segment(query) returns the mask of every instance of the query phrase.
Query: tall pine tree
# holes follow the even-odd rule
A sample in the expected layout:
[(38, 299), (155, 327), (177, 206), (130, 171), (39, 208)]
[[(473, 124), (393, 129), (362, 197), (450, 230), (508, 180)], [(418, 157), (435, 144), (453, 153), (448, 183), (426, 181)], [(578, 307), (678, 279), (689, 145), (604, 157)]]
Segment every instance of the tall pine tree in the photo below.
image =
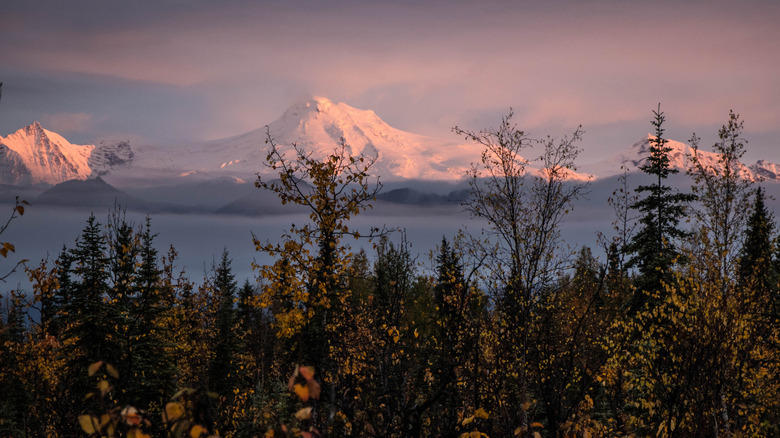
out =
[[(776, 288), (777, 279), (777, 266), (773, 263), (774, 247), (772, 239), (775, 224), (771, 214), (766, 208), (763, 190), (759, 187), (755, 192), (755, 200), (751, 215), (748, 219), (743, 246), (741, 251), (739, 265), (739, 282), (742, 287), (751, 288), (761, 294), (767, 294)], [(775, 314), (780, 305), (775, 294), (770, 294), (770, 305)]]
[[(639, 291), (654, 292), (662, 290), (662, 284), (670, 281), (672, 268), (680, 258), (678, 247), (679, 240), (687, 237), (688, 233), (679, 227), (680, 220), (686, 213), (686, 205), (694, 199), (693, 195), (679, 192), (668, 185), (668, 177), (679, 172), (670, 165), (669, 153), (673, 149), (667, 145), (668, 140), (663, 137), (665, 116), (658, 106), (658, 110), (653, 112), (654, 118), (651, 122), (655, 130), (655, 135), (649, 141), (650, 154), (646, 164), (640, 167), (643, 172), (653, 177), (655, 181), (648, 185), (641, 185), (635, 190), (641, 198), (630, 206), (641, 214), (640, 229), (626, 247), (628, 253), (633, 254), (628, 263), (630, 267), (636, 267), (640, 273), (635, 283)], [(634, 308), (644, 302), (641, 292), (636, 298)]]
[(237, 383), (236, 366), (236, 354), (239, 341), (236, 332), (236, 312), (234, 305), (237, 289), (237, 285), (231, 266), (231, 262), (226, 248), (222, 253), (220, 263), (216, 268), (213, 283), (215, 298), (218, 302), (217, 312), (215, 318), (216, 337), (214, 341), (214, 355), (209, 368), (209, 388), (221, 395), (231, 394)]

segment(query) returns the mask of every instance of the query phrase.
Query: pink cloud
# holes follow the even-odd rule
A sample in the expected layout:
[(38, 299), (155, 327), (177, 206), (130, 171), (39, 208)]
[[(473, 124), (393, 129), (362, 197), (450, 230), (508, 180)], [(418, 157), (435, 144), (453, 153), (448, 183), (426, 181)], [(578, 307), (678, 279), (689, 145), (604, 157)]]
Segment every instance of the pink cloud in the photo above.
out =
[(83, 113), (58, 113), (54, 114), (42, 114), (42, 123), (45, 128), (58, 133), (79, 133), (88, 132), (95, 127), (94, 118), (91, 114)]

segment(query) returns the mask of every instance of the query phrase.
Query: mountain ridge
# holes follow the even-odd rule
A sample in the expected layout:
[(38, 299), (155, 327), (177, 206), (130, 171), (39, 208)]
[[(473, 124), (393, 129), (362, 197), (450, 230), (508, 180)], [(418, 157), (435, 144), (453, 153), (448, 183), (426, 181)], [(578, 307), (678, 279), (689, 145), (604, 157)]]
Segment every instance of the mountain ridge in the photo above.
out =
[(93, 177), (106, 174), (112, 169), (132, 162), (133, 154), (127, 141), (114, 144), (102, 142), (97, 146), (72, 144), (61, 135), (43, 128), (39, 122), (36, 121), (6, 137), (0, 137), (0, 183), (18, 185), (55, 184), (74, 179), (84, 180)]
[[(313, 97), (292, 105), (279, 117), (264, 127), (231, 137), (169, 148), (148, 147), (136, 152), (127, 141), (102, 141), (95, 145), (74, 145), (57, 133), (44, 129), (38, 121), (6, 137), (0, 137), (0, 183), (24, 186), (39, 184), (52, 185), (72, 179), (84, 179), (110, 175), (130, 181), (149, 183), (163, 179), (184, 181), (229, 178), (251, 181), (259, 174), (265, 177), (274, 177), (276, 173), (266, 167), (267, 139), (272, 139), (282, 153), (291, 154), (293, 145), (317, 158), (323, 158), (337, 151), (342, 138), (347, 148), (345, 153), (352, 156), (362, 154), (376, 160), (369, 172), (386, 182), (419, 180), (442, 181), (463, 181), (472, 164), (479, 161), (482, 150), (477, 144), (456, 142), (401, 131), (385, 123), (374, 111), (354, 108), (344, 103), (335, 103), (323, 97)], [(649, 155), (649, 141), (653, 137), (649, 134), (630, 146), (599, 162), (579, 166), (581, 172), (569, 171), (565, 178), (577, 181), (604, 178), (627, 171), (639, 171)], [(780, 181), (780, 164), (760, 160), (752, 165), (743, 164), (741, 170), (744, 177), (755, 180)], [(687, 143), (669, 140), (671, 166), (682, 171), (689, 169), (692, 150)], [(717, 166), (717, 154), (699, 150), (699, 158), (705, 166)], [(538, 174), (539, 170), (529, 165), (526, 171)]]

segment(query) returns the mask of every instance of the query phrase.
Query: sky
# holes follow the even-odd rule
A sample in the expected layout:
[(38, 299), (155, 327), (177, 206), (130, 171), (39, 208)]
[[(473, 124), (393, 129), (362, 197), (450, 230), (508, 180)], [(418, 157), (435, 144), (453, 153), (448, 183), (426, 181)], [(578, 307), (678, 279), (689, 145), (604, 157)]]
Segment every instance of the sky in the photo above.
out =
[(393, 127), (411, 132), (457, 141), (453, 126), (474, 130), (495, 126), (512, 107), (518, 127), (535, 137), (567, 135), (582, 125), (584, 132), (582, 162), (593, 161), (627, 147), (651, 131), (652, 111), (660, 104), (667, 118), (667, 137), (685, 142), (695, 131), (707, 150), (717, 139), (717, 129), (728, 120), (729, 109), (741, 115), (749, 143), (746, 159), (780, 160), (780, 1), (701, 1), (577, 0), (523, 1), (485, 0), (307, 1), (71, 0), (4, 0), (0, 13), (0, 135), (5, 136), (37, 120), (74, 143), (94, 143), (105, 137), (139, 138), (161, 144), (216, 139), (237, 135), (269, 124), (294, 103), (315, 95), (374, 112)]

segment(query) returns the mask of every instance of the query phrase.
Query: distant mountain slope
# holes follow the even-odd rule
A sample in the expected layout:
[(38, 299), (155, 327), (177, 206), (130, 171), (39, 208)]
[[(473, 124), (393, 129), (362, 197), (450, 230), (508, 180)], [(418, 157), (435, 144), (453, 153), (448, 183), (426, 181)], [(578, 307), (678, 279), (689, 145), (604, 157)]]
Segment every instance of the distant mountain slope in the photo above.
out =
[(21, 186), (39, 184), (55, 184), (74, 179), (83, 180), (91, 176), (104, 174), (114, 167), (132, 162), (133, 154), (128, 143), (92, 145), (78, 145), (72, 144), (58, 134), (43, 128), (38, 121), (34, 123), (4, 138), (0, 137), (0, 183), (17, 185)]
[[(152, 155), (139, 156), (136, 165), (142, 168), (166, 168), (182, 177), (197, 178), (211, 178), (228, 175), (248, 179), (259, 173), (267, 177), (277, 176), (275, 172), (265, 166), (269, 146), (266, 142), (268, 132), (281, 150), (289, 155), (293, 145), (316, 158), (323, 158), (337, 151), (342, 137), (348, 148), (344, 154), (355, 156), (359, 154), (377, 159), (370, 172), (381, 177), (382, 181), (430, 180), (451, 181), (463, 179), (472, 163), (479, 161), (483, 148), (472, 142), (462, 143), (414, 134), (391, 127), (370, 110), (356, 109), (344, 103), (335, 103), (325, 98), (316, 97), (293, 105), (277, 119), (264, 127), (233, 137), (175, 148)], [(583, 180), (589, 176), (569, 171), (568, 178)], [(536, 171), (529, 166), (529, 172)]]
[(110, 209), (114, 204), (131, 209), (148, 209), (146, 203), (113, 187), (98, 176), (97, 178), (84, 180), (74, 179), (60, 183), (41, 194), (35, 201), (34, 205), (48, 205), (68, 207), (96, 207)]
[[(371, 111), (355, 109), (343, 103), (336, 104), (325, 98), (315, 98), (292, 106), (279, 118), (268, 125), (271, 135), (282, 150), (289, 151), (293, 142), (301, 149), (319, 159), (335, 152), (342, 137), (348, 146), (347, 155), (363, 155), (378, 158), (370, 172), (388, 181), (413, 178), (445, 180), (460, 179), (473, 161), (479, 158), (480, 150), (474, 145), (457, 143), (405, 132), (389, 126)], [(264, 166), (268, 148), (266, 142), (266, 127), (237, 136), (182, 148), (154, 162), (179, 169), (182, 175), (205, 173), (212, 175), (227, 174), (245, 177), (259, 172), (269, 176), (275, 174)]]
[[(280, 149), (290, 158), (293, 144), (315, 158), (322, 158), (337, 151), (342, 137), (347, 145), (346, 154), (353, 156), (360, 154), (377, 159), (370, 172), (385, 182), (440, 181), (462, 181), (472, 164), (480, 161), (482, 148), (473, 142), (457, 142), (418, 135), (393, 128), (379, 118), (373, 111), (357, 109), (345, 104), (318, 97), (294, 104), (268, 126), (229, 138), (185, 145), (162, 147), (135, 141), (136, 151), (126, 141), (103, 141), (97, 145), (74, 145), (56, 133), (46, 130), (37, 122), (5, 138), (0, 137), (0, 183), (21, 186), (58, 184), (63, 181), (109, 175), (111, 182), (120, 187), (144, 187), (153, 193), (162, 186), (169, 187), (222, 179), (253, 183), (259, 173), (265, 178), (278, 177), (277, 172), (265, 166), (269, 145), (265, 143), (268, 131)], [(622, 173), (622, 168), (637, 172), (649, 157), (649, 135), (621, 152), (598, 162), (579, 166), (579, 172), (566, 171), (566, 180), (583, 181), (607, 177)], [(742, 165), (742, 172), (747, 178), (780, 181), (780, 165), (761, 160), (752, 165)], [(690, 166), (691, 147), (683, 142), (670, 141), (672, 166), (683, 171)], [(699, 158), (707, 165), (717, 165), (717, 155), (708, 151), (699, 151)], [(200, 201), (204, 207), (213, 207), (233, 198)], [(528, 163), (526, 169), (529, 174), (539, 174), (539, 169)], [(205, 192), (196, 196), (206, 198)]]
[[(648, 133), (648, 136), (637, 142), (627, 149), (602, 161), (587, 165), (580, 166), (583, 171), (596, 175), (600, 178), (605, 178), (622, 173), (624, 169), (630, 172), (640, 171), (641, 167), (647, 164), (647, 160), (650, 154), (649, 143), (654, 137)], [(755, 181), (762, 179), (769, 181), (780, 181), (780, 166), (761, 160), (751, 166), (741, 163), (740, 170), (743, 177)], [(677, 169), (682, 173), (686, 172), (692, 165), (691, 157), (694, 152), (691, 146), (682, 142), (671, 140), (666, 145), (672, 149), (669, 155), (671, 167)], [(718, 168), (719, 155), (713, 152), (699, 149), (698, 154), (699, 161), (706, 167)]]

